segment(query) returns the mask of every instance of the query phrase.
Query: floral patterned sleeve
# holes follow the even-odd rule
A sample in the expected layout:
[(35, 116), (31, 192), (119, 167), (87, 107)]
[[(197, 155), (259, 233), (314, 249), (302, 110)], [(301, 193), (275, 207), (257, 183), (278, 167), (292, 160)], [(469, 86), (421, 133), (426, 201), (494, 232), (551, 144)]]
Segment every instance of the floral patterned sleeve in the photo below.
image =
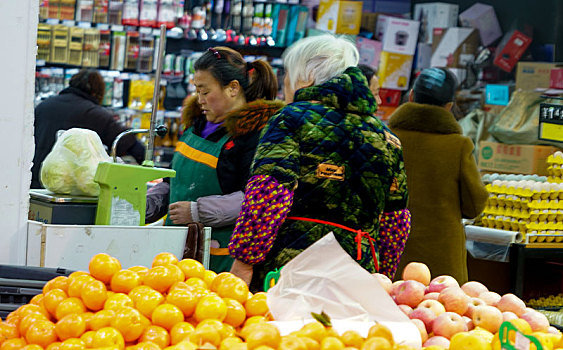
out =
[(247, 264), (255, 264), (263, 261), (270, 250), (280, 227), (284, 221), (291, 208), (293, 200), (293, 192), (287, 189), (274, 178), (267, 175), (258, 175), (251, 178), (246, 186), (245, 196), (239, 216), (236, 222), (235, 228), (228, 247), (231, 256)]
[(376, 240), (378, 245), (380, 266), (379, 272), (393, 279), (408, 238), (411, 226), (411, 215), (409, 209), (404, 209), (391, 212), (386, 212), (381, 215), (380, 222), (380, 230)]

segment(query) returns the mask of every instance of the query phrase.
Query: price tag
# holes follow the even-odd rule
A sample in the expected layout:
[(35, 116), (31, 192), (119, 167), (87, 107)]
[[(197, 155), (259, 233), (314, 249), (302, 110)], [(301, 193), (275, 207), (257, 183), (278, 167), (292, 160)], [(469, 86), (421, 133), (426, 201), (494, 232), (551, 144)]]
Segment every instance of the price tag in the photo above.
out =
[(539, 139), (543, 140), (556, 141), (563, 142), (563, 104), (542, 103), (540, 104), (539, 127)]
[(46, 64), (45, 60), (37, 60), (36, 62), (36, 66), (41, 67), (45, 66), (45, 62)]
[(124, 29), (123, 25), (112, 25), (111, 28), (112, 31), (123, 31)]
[(100, 30), (109, 30), (109, 25), (107, 24), (99, 23), (98, 25), (97, 23), (97, 28)]
[(148, 27), (139, 27), (139, 32), (142, 34), (147, 35), (151, 35), (153, 33), (153, 29)]
[(531, 341), (529, 339), (519, 332), (516, 332), (515, 342), (514, 347), (518, 350), (529, 350)]
[(58, 19), (55, 19), (51, 18), (46, 20), (46, 24), (52, 25), (56, 25), (60, 23)]
[(87, 29), (91, 28), (92, 26), (90, 22), (78, 22), (78, 27), (82, 28)]
[(160, 36), (160, 30), (158, 29), (152, 29), (152, 35), (156, 36)]
[(74, 27), (76, 24), (76, 22), (71, 20), (65, 20), (61, 23), (64, 25), (70, 27)]

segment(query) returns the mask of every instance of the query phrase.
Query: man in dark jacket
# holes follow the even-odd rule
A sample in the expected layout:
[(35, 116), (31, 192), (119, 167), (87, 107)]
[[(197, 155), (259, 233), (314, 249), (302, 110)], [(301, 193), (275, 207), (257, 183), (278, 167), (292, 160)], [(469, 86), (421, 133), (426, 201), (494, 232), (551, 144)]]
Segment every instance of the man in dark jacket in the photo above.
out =
[[(41, 165), (43, 161), (52, 149), (56, 140), (56, 135), (59, 130), (67, 130), (73, 128), (81, 128), (93, 130), (99, 135), (102, 142), (109, 149), (117, 136), (122, 132), (128, 129), (125, 125), (119, 122), (113, 113), (100, 105), (104, 95), (105, 83), (99, 72), (93, 69), (83, 69), (70, 79), (69, 87), (61, 91), (59, 95), (49, 98), (36, 107), (34, 128), (35, 142), (35, 152), (33, 162), (31, 188), (42, 188), (39, 177)], [(127, 154), (132, 155), (139, 164), (143, 161), (145, 153), (145, 146), (137, 140), (134, 135), (126, 135), (120, 142), (117, 149), (117, 155), (121, 156)]]

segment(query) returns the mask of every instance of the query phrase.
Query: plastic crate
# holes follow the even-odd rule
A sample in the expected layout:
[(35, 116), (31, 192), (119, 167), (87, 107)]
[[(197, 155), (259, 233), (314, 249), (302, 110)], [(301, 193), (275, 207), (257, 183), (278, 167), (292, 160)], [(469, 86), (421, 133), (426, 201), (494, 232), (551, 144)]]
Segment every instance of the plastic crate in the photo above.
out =
[(29, 303), (34, 296), (42, 293), (43, 286), (50, 280), (56, 277), (69, 275), (72, 271), (60, 268), (47, 268), (9, 265), (0, 265), (0, 318), (6, 318), (9, 313), (15, 310), (22, 305)]

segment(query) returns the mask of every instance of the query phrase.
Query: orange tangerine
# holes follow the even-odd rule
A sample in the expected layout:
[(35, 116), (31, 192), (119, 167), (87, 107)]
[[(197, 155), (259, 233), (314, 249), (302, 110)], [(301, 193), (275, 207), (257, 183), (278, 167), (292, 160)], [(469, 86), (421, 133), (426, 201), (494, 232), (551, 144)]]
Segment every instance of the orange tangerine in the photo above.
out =
[(135, 308), (141, 312), (146, 318), (151, 318), (153, 310), (164, 301), (164, 296), (156, 290), (150, 290), (138, 297), (135, 302)]
[(249, 299), (244, 304), (246, 309), (247, 317), (258, 316), (263, 316), (267, 314), (269, 310), (266, 299), (266, 294), (262, 292), (255, 294)]
[(137, 272), (130, 270), (121, 270), (114, 274), (112, 277), (110, 285), (113, 292), (122, 293), (127, 294), (134, 288), (140, 285), (142, 281), (141, 277)]
[(111, 326), (119, 331), (123, 335), (125, 342), (131, 342), (137, 340), (141, 335), (147, 325), (144, 323), (143, 317), (139, 311), (133, 308), (127, 307), (116, 310), (115, 316), (111, 322)]
[(159, 326), (152, 325), (147, 327), (144, 331), (140, 338), (140, 342), (152, 342), (158, 345), (162, 349), (166, 347), (170, 344), (170, 336), (166, 329)]
[(53, 289), (44, 294), (43, 302), (44, 306), (49, 313), (53, 316), (55, 316), (57, 307), (60, 303), (60, 302), (64, 300), (68, 297), (67, 295), (63, 290), (59, 289)]
[(31, 299), (29, 303), (32, 304), (40, 306), (42, 305), (42, 301), (44, 296), (42, 293), (36, 295)]
[(151, 267), (160, 266), (171, 264), (175, 264), (179, 263), (177, 258), (174, 254), (167, 252), (163, 252), (158, 254), (153, 258), (152, 265)]
[(80, 337), (80, 341), (81, 339), (84, 343), (86, 348), (91, 348), (92, 346), (93, 340), (96, 333), (95, 331), (85, 331)]
[(146, 274), (143, 279), (143, 283), (161, 293), (166, 292), (176, 281), (176, 275), (169, 269), (165, 266), (157, 266), (150, 269)]
[(200, 322), (206, 319), (216, 319), (220, 321), (224, 320), (227, 314), (227, 306), (224, 300), (219, 296), (210, 294), (202, 297), (198, 302), (196, 309), (194, 314), (197, 321)]
[(41, 345), (33, 344), (29, 344), (21, 348), (21, 350), (43, 350), (43, 347), (39, 346)]
[(175, 345), (185, 339), (191, 332), (195, 330), (194, 326), (187, 322), (179, 322), (174, 325), (170, 331), (170, 337), (172, 346), (173, 345)]
[(204, 280), (195, 277), (191, 277), (186, 280), (185, 283), (187, 286), (193, 289), (195, 288), (202, 289), (208, 289), (208, 287)]
[(85, 349), (85, 343), (80, 339), (75, 338), (71, 338), (62, 342), (59, 347), (59, 350), (80, 350)]
[(56, 333), (60, 340), (64, 341), (71, 338), (79, 338), (86, 330), (86, 323), (82, 316), (78, 314), (68, 314), (61, 319), (56, 323), (55, 328)]
[(226, 304), (227, 308), (227, 314), (223, 322), (229, 324), (234, 327), (238, 327), (243, 324), (246, 319), (246, 311), (244, 307), (241, 303), (236, 300), (228, 298), (223, 298)]
[(0, 350), (18, 350), (22, 348), (27, 345), (24, 339), (22, 338), (14, 338), (6, 340), (1, 344), (0, 345)]
[(69, 277), (63, 276), (58, 276), (49, 281), (44, 285), (43, 290), (43, 294), (44, 294), (50, 290), (55, 289), (60, 289), (64, 291), (66, 294), (69, 283), (69, 281), (70, 275)]
[(63, 343), (59, 342), (54, 342), (50, 344), (44, 349), (47, 350), (59, 350), (60, 346)]
[(0, 323), (0, 343), (5, 340), (8, 339), (17, 338), (21, 335), (20, 334), (17, 326), (6, 322), (2, 323)]
[(162, 265), (169, 269), (174, 277), (175, 277), (175, 282), (173, 283), (180, 282), (181, 282), (185, 280), (185, 276), (182, 270), (176, 265), (172, 264), (167, 264), (169, 265)]
[(66, 315), (74, 313), (79, 314), (86, 312), (86, 308), (82, 301), (78, 298), (70, 297), (60, 302), (56, 309), (55, 314), (56, 319), (58, 320), (62, 319)]
[(89, 266), (89, 270), (92, 276), (106, 284), (109, 284), (113, 275), (121, 270), (121, 265), (119, 261), (109, 255), (104, 253), (101, 253), (94, 256), (90, 261)]
[(243, 304), (247, 301), (249, 292), (248, 285), (244, 281), (237, 277), (230, 278), (224, 278), (221, 282), (217, 287), (217, 293), (220, 297), (225, 298), (230, 298), (235, 300), (242, 304)]
[(174, 325), (180, 322), (184, 322), (184, 315), (182, 311), (176, 306), (171, 304), (161, 304), (155, 308), (151, 316), (152, 322), (155, 325), (160, 326), (170, 331)]
[(204, 279), (205, 275), (205, 269), (202, 263), (196, 260), (192, 259), (183, 259), (176, 264), (182, 270), (184, 274), (186, 279), (194, 277)]
[(80, 297), (83, 286), (88, 282), (96, 280), (91, 276), (89, 275), (79, 275), (69, 280), (67, 295), (70, 297)]
[(107, 327), (111, 324), (111, 320), (115, 317), (115, 311), (113, 310), (109, 310), (105, 309), (95, 313), (92, 317), (88, 325), (88, 329), (95, 331)]
[(114, 293), (114, 294), (108, 297), (104, 304), (104, 309), (110, 310), (114, 310), (119, 309), (123, 307), (133, 307), (134, 303), (130, 296), (126, 294), (122, 293)]
[(22, 318), (30, 314), (37, 313), (41, 314), (47, 317), (49, 316), (48, 312), (44, 309), (37, 305), (31, 304), (26, 304), (22, 306), (21, 306), (16, 310)]
[(143, 295), (151, 292), (155, 290), (150, 287), (145, 285), (141, 285), (132, 289), (128, 294), (128, 295), (133, 302), (134, 302), (138, 299)]
[(224, 280), (228, 278), (236, 277), (235, 275), (229, 272), (222, 272), (218, 274), (217, 274), (213, 280), (209, 288), (211, 291), (216, 292), (219, 286), (222, 282)]
[(83, 286), (81, 292), (81, 297), (83, 302), (87, 308), (93, 311), (98, 311), (102, 309), (108, 297), (107, 294), (107, 289), (104, 283), (95, 279), (94, 281), (86, 282)]
[(208, 270), (207, 269), (204, 273), (204, 275), (203, 280), (205, 281), (209, 289), (217, 275), (214, 271)]
[(31, 325), (28, 329), (25, 335), (25, 338), (28, 344), (36, 344), (44, 348), (53, 342), (57, 341), (57, 335), (55, 330), (55, 326), (52, 322), (44, 320), (45, 321), (38, 321)]
[(18, 327), (19, 333), (24, 337), (27, 331), (31, 326), (33, 324), (38, 321), (48, 321), (47, 316), (46, 318), (43, 314), (37, 313), (30, 313), (22, 318), (20, 322)]
[(93, 336), (92, 345), (93, 348), (108, 347), (117, 347), (123, 350), (125, 342), (123, 337), (119, 331), (112, 327), (105, 327), (96, 331), (95, 335)]
[(166, 298), (166, 302), (173, 305), (177, 306), (181, 310), (185, 317), (190, 317), (195, 310), (197, 304), (197, 300), (192, 293), (188, 290), (181, 289), (177, 289), (169, 292)]
[(129, 270), (137, 273), (141, 278), (142, 279), (146, 273), (147, 271), (148, 273), (149, 268), (144, 266), (134, 266), (127, 269)]

